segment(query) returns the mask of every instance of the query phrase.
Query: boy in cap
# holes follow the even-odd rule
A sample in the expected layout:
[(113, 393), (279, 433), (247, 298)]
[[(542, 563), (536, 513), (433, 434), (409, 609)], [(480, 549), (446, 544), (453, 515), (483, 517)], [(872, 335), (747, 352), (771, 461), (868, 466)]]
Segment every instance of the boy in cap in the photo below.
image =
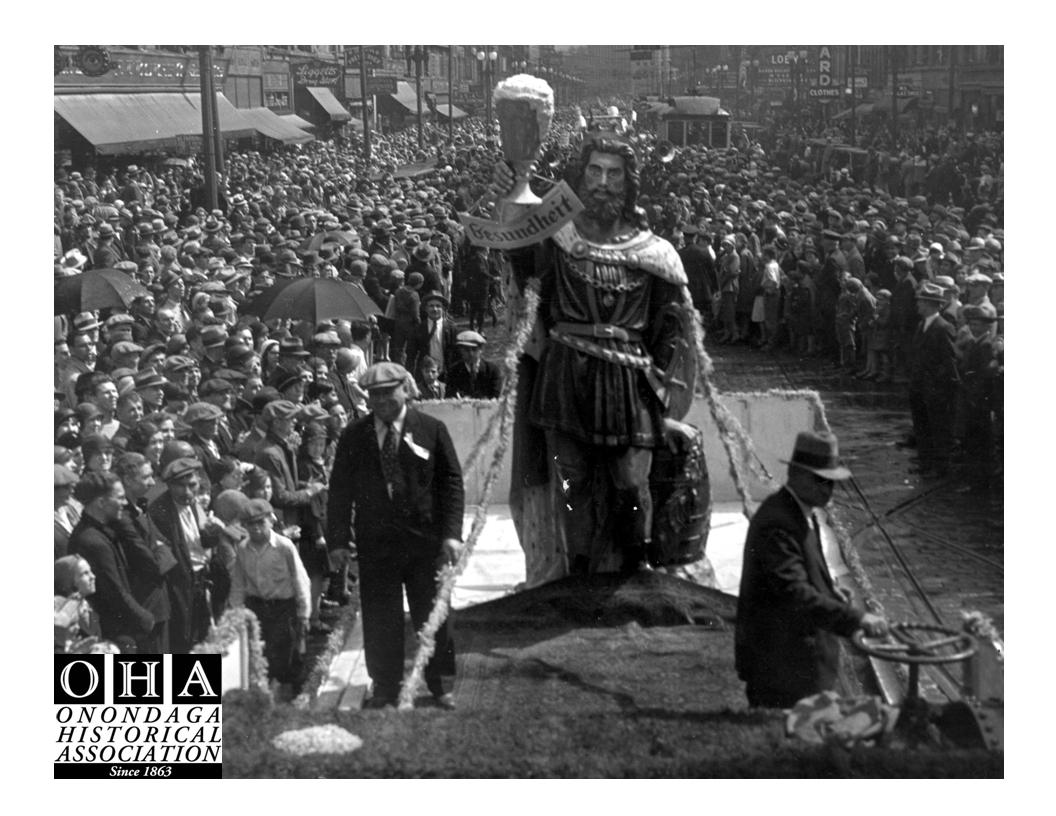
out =
[[(330, 550), (349, 550), (354, 540), (358, 561), (366, 662), (374, 686), (369, 706), (378, 707), (396, 704), (404, 671), (404, 590), (415, 630), (424, 627), (435, 601), (437, 566), (455, 562), (460, 555), (464, 502), (462, 473), (450, 434), (442, 422), (407, 405), (412, 384), (409, 373), (399, 364), (384, 362), (371, 366), (359, 383), (368, 392), (371, 414), (347, 426), (338, 441), (331, 477), (327, 510), (327, 544)], [(443, 684), (443, 676), (454, 674), (454, 649), (447, 620), (436, 633), (436, 649), (424, 672), (427, 688), (440, 706), (453, 707), (453, 701)]]
[(738, 602), (735, 638), (735, 665), (739, 678), (745, 682), (749, 705), (788, 709), (802, 698), (835, 688), (838, 673), (840, 645), (837, 636), (848, 637), (861, 628), (870, 636), (880, 636), (888, 630), (886, 620), (850, 603), (846, 592), (835, 585), (825, 559), (819, 523), (814, 510), (828, 505), (836, 482), (850, 478), (850, 471), (839, 463), (837, 440), (831, 433), (799, 432), (789, 464), (787, 484), (765, 500), (753, 517), (746, 537)]
[(238, 544), (232, 574), (230, 603), (233, 608), (248, 608), (259, 620), (270, 679), (280, 684), (290, 684), (295, 680), (304, 644), (309, 615), (310, 592), (309, 579), (297, 550), (291, 540), (274, 531), (275, 517), (272, 506), (266, 499), (248, 500), (241, 513), (241, 524), (249, 536)]

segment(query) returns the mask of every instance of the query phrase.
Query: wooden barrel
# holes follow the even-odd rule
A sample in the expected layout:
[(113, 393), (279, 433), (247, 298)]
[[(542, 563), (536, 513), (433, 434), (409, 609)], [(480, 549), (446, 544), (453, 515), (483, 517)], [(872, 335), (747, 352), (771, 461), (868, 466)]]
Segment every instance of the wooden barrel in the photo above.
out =
[(704, 557), (710, 525), (711, 509), (710, 484), (705, 460), (702, 432), (698, 429), (694, 442), (675, 454), (666, 446), (655, 449), (650, 477), (650, 490), (653, 501), (652, 541), (647, 555), (650, 564), (655, 567), (676, 566), (695, 562)]

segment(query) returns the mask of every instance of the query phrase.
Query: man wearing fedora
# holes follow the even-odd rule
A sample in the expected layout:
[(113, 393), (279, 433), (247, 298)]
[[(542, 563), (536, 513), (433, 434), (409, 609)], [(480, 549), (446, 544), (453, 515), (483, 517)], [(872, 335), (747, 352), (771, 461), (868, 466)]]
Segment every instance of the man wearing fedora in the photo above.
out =
[[(456, 561), (460, 553), (464, 506), (464, 490), (461, 470), (451, 437), (444, 423), (408, 405), (412, 380), (404, 367), (388, 361), (371, 365), (359, 383), (368, 394), (369, 415), (347, 426), (338, 441), (329, 489), (326, 540), (330, 550), (349, 549), (353, 540), (357, 551), (366, 661), (373, 685), (370, 707), (396, 704), (404, 671), (404, 590), (415, 630), (420, 630), (426, 623), (436, 596), (437, 567)], [(443, 684), (443, 676), (454, 674), (454, 649), (447, 620), (436, 633), (435, 651), (424, 671), (427, 688), (439, 705), (450, 708), (455, 704)]]
[(416, 327), (410, 338), (407, 351), (406, 368), (411, 372), (417, 372), (420, 358), (428, 356), (438, 364), (441, 380), (459, 358), (456, 345), (457, 333), (456, 327), (446, 314), (450, 302), (441, 291), (430, 291), (421, 297), (426, 319)]
[(911, 471), (921, 475), (943, 477), (948, 474), (953, 442), (954, 407), (959, 383), (957, 363), (959, 357), (955, 344), (955, 329), (939, 314), (946, 300), (942, 286), (926, 281), (918, 289), (916, 299), (919, 320), (909, 348), (909, 399), (914, 439), (917, 450), (917, 464)]
[(839, 464), (837, 440), (832, 434), (806, 431), (797, 435), (785, 485), (765, 500), (751, 519), (744, 550), (735, 635), (735, 665), (739, 678), (745, 682), (749, 705), (787, 709), (803, 698), (836, 687), (840, 647), (837, 636), (848, 637), (860, 628), (873, 637), (887, 632), (885, 619), (850, 603), (844, 592), (836, 587), (825, 560), (815, 508), (823, 508), (830, 501), (836, 481), (848, 480), (851, 471)]

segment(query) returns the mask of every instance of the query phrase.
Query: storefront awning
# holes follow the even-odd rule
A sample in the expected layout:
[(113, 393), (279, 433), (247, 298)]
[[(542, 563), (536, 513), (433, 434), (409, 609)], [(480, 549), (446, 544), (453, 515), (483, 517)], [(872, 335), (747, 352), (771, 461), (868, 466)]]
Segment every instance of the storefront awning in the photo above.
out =
[[(180, 93), (142, 93), (138, 94), (75, 94), (54, 96), (54, 110), (101, 153), (113, 155), (129, 152), (178, 147), (177, 143), (181, 138), (201, 136), (202, 124), (200, 94)], [(254, 129), (224, 96), (219, 94), (217, 107), (223, 136), (233, 138), (252, 136)]]
[(177, 135), (201, 132), (201, 115), (184, 93), (145, 93), (141, 94), (78, 94), (54, 96), (54, 110), (102, 154), (118, 154), (135, 150), (161, 149), (172, 146)]
[(295, 114), (287, 114), (285, 115), (277, 115), (281, 120), (302, 130), (308, 131), (314, 129), (316, 126), (312, 123)]
[[(447, 120), (449, 112), (449, 107), (447, 103), (438, 103), (435, 108), (436, 115)], [(467, 116), (468, 114), (456, 106), (451, 105), (450, 108), (450, 118), (453, 120), (458, 120)]]
[(286, 144), (299, 144), (314, 140), (314, 136), (289, 123), (266, 107), (256, 107), (258, 108), (239, 109), (241, 114), (257, 131), (265, 136), (282, 142)]
[(341, 104), (328, 88), (320, 87), (307, 87), (306, 89), (311, 95), (330, 116), (331, 121), (338, 122), (346, 122), (351, 120), (351, 115)]
[[(397, 81), (397, 93), (389, 96), (407, 110), (413, 113), (417, 114), (418, 108), (418, 98), (414, 89), (409, 82)], [(422, 104), (423, 115), (428, 113), (428, 108), (423, 99)]]

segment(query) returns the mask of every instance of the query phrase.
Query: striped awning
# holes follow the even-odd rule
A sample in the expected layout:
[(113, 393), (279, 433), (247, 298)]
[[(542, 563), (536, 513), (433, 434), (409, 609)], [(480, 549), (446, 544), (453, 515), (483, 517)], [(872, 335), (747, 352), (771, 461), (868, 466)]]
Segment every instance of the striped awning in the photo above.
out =
[(306, 89), (330, 117), (331, 121), (340, 122), (346, 122), (351, 120), (351, 114), (343, 107), (339, 101), (328, 88), (322, 87), (307, 87)]
[(299, 144), (314, 140), (315, 137), (286, 121), (265, 106), (256, 108), (240, 109), (242, 116), (259, 132), (265, 136), (282, 142), (286, 144)]

